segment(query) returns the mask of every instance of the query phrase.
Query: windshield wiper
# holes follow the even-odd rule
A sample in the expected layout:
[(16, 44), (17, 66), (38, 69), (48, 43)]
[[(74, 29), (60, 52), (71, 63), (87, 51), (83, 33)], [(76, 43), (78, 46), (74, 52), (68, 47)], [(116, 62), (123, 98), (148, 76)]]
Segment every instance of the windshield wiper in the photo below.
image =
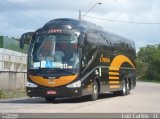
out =
[[(37, 71), (36, 71), (32, 74), (35, 75), (40, 72), (42, 71), (46, 71), (50, 68), (38, 68)], [(32, 70), (31, 68), (30, 70)]]
[[(72, 75), (77, 75), (75, 73), (62, 69), (58, 69), (60, 68), (56, 69), (44, 68), (38, 68), (40, 69), (36, 69), (38, 70), (34, 72), (33, 75), (35, 75), (40, 72), (43, 71), (52, 70), (59, 71), (63, 71)], [(31, 68), (30, 70), (32, 70)]]
[(75, 73), (62, 69), (56, 69), (58, 70), (66, 72), (73, 75), (77, 75)]

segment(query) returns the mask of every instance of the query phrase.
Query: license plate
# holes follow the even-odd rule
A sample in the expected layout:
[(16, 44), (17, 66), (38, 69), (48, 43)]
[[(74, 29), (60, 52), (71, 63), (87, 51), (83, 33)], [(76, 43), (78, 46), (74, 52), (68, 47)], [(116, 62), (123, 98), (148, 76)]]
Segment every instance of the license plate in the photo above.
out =
[(47, 94), (56, 94), (56, 91), (47, 91)]

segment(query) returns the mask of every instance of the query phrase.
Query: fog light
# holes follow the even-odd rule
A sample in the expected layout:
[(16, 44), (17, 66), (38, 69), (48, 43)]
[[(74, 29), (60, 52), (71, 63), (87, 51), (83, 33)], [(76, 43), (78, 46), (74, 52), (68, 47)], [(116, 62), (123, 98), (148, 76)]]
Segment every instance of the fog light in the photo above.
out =
[(75, 93), (78, 93), (77, 89), (76, 91), (75, 89)]

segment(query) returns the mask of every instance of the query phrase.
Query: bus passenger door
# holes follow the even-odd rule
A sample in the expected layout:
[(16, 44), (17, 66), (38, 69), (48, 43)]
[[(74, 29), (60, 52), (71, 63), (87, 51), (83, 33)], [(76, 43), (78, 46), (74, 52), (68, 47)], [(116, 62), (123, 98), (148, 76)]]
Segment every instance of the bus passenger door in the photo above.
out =
[(110, 88), (109, 90), (109, 68), (111, 61), (112, 51), (112, 47), (110, 42), (106, 34), (99, 33), (98, 43), (99, 45), (98, 44), (99, 54), (98, 52), (99, 56), (99, 65), (101, 69), (101, 91), (104, 92), (109, 92)]

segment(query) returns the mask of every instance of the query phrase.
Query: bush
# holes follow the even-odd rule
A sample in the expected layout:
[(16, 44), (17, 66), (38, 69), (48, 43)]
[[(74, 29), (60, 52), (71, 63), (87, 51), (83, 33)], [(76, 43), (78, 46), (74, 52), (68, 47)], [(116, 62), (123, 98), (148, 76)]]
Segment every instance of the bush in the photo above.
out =
[(159, 74), (160, 70), (160, 46), (148, 46), (146, 47), (140, 48), (140, 50), (137, 54), (137, 71), (138, 79), (145, 80), (155, 80), (160, 81), (160, 72)]
[(0, 90), (0, 98), (4, 98), (4, 94), (2, 90)]

